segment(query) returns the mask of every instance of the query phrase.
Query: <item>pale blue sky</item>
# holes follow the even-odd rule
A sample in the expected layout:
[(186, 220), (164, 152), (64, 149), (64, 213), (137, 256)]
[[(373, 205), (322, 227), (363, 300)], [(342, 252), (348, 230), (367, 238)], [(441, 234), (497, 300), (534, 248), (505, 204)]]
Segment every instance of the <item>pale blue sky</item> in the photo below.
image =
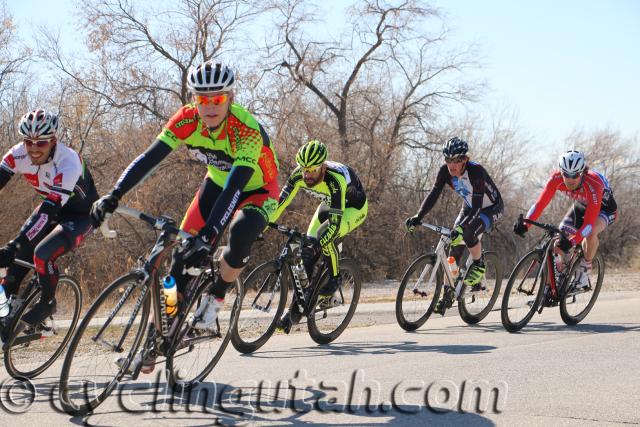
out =
[[(474, 108), (482, 111), (507, 105), (518, 113), (519, 122), (547, 156), (555, 156), (563, 139), (577, 126), (589, 130), (608, 126), (630, 137), (640, 135), (640, 83), (640, 1), (632, 0), (597, 1), (593, 0), (547, 0), (527, 1), (505, 0), (438, 0), (430, 3), (443, 12), (447, 26), (452, 30), (448, 40), (451, 46), (478, 43), (484, 68), (473, 75), (486, 81), (490, 88), (483, 103)], [(73, 41), (75, 34), (72, 12), (74, 3), (70, 0), (8, 0), (8, 7), (23, 36), (29, 40), (31, 28), (41, 23), (61, 28), (64, 40)], [(343, 15), (345, 1), (325, 0), (318, 3), (329, 12), (326, 17), (331, 20), (329, 27), (337, 27)]]

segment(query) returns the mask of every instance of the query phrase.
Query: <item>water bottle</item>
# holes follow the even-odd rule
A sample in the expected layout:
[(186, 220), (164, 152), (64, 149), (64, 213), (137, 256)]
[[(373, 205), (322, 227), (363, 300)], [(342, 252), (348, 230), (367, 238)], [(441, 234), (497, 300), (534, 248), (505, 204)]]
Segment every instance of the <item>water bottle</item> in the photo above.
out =
[(166, 311), (168, 315), (174, 317), (177, 313), (178, 308), (177, 304), (178, 300), (177, 295), (177, 288), (175, 279), (172, 275), (168, 275), (164, 278), (163, 282), (165, 298)]
[(454, 278), (458, 277), (459, 271), (459, 270), (454, 256), (449, 256), (447, 259), (448, 266), (449, 270)]
[(0, 318), (6, 317), (9, 313), (10, 311), (10, 307), (8, 299), (5, 292), (4, 287), (0, 285)]

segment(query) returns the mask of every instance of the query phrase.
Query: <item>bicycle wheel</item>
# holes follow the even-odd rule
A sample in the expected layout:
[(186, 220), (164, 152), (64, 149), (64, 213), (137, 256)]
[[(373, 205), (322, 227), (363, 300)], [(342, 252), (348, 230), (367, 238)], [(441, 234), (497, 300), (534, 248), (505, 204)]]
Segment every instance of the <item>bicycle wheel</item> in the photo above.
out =
[(9, 330), (13, 331), (8, 342), (8, 347), (4, 354), (4, 360), (7, 371), (13, 378), (33, 378), (39, 375), (52, 365), (66, 347), (78, 322), (82, 305), (82, 294), (79, 284), (71, 277), (63, 275), (59, 277), (56, 292), (57, 307), (55, 313), (35, 328), (30, 326), (21, 321), (24, 314), (28, 312), (38, 301), (41, 293), (39, 288), (30, 294), (13, 317)]
[(231, 333), (231, 342), (238, 351), (245, 354), (254, 352), (265, 344), (272, 335), (285, 308), (287, 298), (288, 284), (291, 279), (288, 267), (282, 266), (279, 270), (276, 261), (270, 261), (259, 266), (250, 273), (242, 285), (244, 293), (237, 322)]
[(404, 275), (397, 293), (395, 308), (396, 319), (401, 328), (407, 331), (414, 331), (425, 323), (433, 311), (440, 295), (444, 280), (444, 273), (441, 265), (439, 263), (436, 269), (435, 282), (431, 281), (434, 266), (438, 260), (435, 254), (431, 253), (420, 256), (409, 266)]
[(560, 306), (560, 313), (563, 320), (567, 325), (574, 325), (582, 321), (588, 314), (593, 307), (599, 294), (603, 281), (605, 269), (604, 262), (600, 255), (596, 255), (592, 262), (592, 269), (589, 275), (589, 283), (587, 287), (580, 289), (576, 289), (580, 274), (580, 262), (584, 256), (580, 255), (576, 260), (571, 267), (568, 277), (568, 281), (565, 282), (566, 290), (561, 297)]
[(515, 267), (510, 276), (503, 297), (501, 311), (501, 317), (502, 323), (506, 330), (510, 332), (516, 332), (520, 330), (529, 322), (542, 300), (544, 286), (542, 286), (546, 281), (547, 274), (545, 265), (541, 265), (541, 260), (547, 259), (543, 256), (542, 251), (536, 250), (529, 253), (522, 258)]
[(242, 295), (241, 287), (237, 281), (227, 293), (223, 305), (218, 314), (216, 331), (197, 330), (193, 326), (196, 320), (194, 314), (204, 293), (209, 287), (211, 281), (204, 281), (195, 293), (186, 311), (177, 318), (176, 333), (166, 358), (167, 380), (169, 385), (174, 392), (180, 394), (198, 385), (214, 368), (222, 356), (229, 342), (231, 336), (230, 332), (237, 322)]
[[(101, 293), (89, 309), (73, 337), (63, 364), (60, 380), (60, 401), (64, 411), (73, 415), (83, 415), (92, 411), (111, 393), (125, 373), (144, 335), (150, 308), (150, 295), (144, 281), (144, 273), (135, 271), (116, 279)], [(126, 363), (121, 364), (114, 363), (120, 358), (125, 358)]]
[(326, 271), (315, 288), (308, 303), (308, 307), (313, 307), (307, 318), (308, 331), (312, 339), (319, 344), (326, 344), (336, 340), (346, 328), (354, 314), (358, 303), (361, 286), (361, 282), (357, 265), (353, 259), (343, 259), (339, 261), (342, 284), (333, 297), (319, 301), (319, 290), (330, 279)]
[(500, 292), (502, 277), (502, 267), (497, 255), (493, 252), (485, 252), (484, 257), (486, 269), (485, 275), (481, 282), (481, 290), (474, 292), (469, 292), (469, 288), (465, 289), (465, 293), (458, 303), (458, 308), (461, 318), (468, 324), (476, 324), (485, 318), (493, 308)]

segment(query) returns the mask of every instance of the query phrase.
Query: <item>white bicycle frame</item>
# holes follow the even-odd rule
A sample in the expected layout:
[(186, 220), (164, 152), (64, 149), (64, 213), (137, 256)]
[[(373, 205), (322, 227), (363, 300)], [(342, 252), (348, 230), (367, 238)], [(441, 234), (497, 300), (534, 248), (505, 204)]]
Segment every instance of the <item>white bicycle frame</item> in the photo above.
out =
[[(450, 237), (451, 229), (426, 223), (422, 223), (421, 225), (434, 231), (440, 234), (441, 237), (435, 249), (436, 259), (433, 270), (431, 272), (424, 292), (428, 294), (435, 281), (438, 263), (440, 264), (445, 274), (445, 277), (451, 286), (454, 286), (457, 278), (453, 276), (448, 267), (447, 256), (444, 249), (451, 241)], [(422, 282), (432, 266), (432, 264), (426, 264), (417, 281), (414, 289), (417, 289), (418, 285)], [(458, 276), (464, 273), (469, 267), (473, 261), (471, 256), (469, 256), (463, 269), (460, 269)], [(456, 296), (460, 295), (464, 281), (459, 280), (455, 289)], [(482, 238), (482, 233), (478, 238)], [(460, 244), (464, 245), (464, 241)]]

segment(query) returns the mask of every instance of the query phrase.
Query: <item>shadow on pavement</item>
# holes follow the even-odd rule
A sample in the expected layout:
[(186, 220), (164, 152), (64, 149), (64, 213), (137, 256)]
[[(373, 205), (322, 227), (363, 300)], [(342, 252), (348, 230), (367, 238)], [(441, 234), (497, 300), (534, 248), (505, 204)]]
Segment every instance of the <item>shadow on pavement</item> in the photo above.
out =
[(268, 350), (260, 351), (250, 354), (241, 354), (242, 357), (265, 358), (291, 358), (310, 357), (333, 356), (347, 356), (364, 354), (369, 355), (405, 353), (429, 353), (452, 354), (466, 354), (464, 355), (487, 353), (497, 348), (495, 346), (483, 345), (429, 345), (419, 344), (413, 341), (403, 341), (401, 342), (339, 342), (326, 345), (321, 345), (306, 347), (294, 347), (284, 350)]

